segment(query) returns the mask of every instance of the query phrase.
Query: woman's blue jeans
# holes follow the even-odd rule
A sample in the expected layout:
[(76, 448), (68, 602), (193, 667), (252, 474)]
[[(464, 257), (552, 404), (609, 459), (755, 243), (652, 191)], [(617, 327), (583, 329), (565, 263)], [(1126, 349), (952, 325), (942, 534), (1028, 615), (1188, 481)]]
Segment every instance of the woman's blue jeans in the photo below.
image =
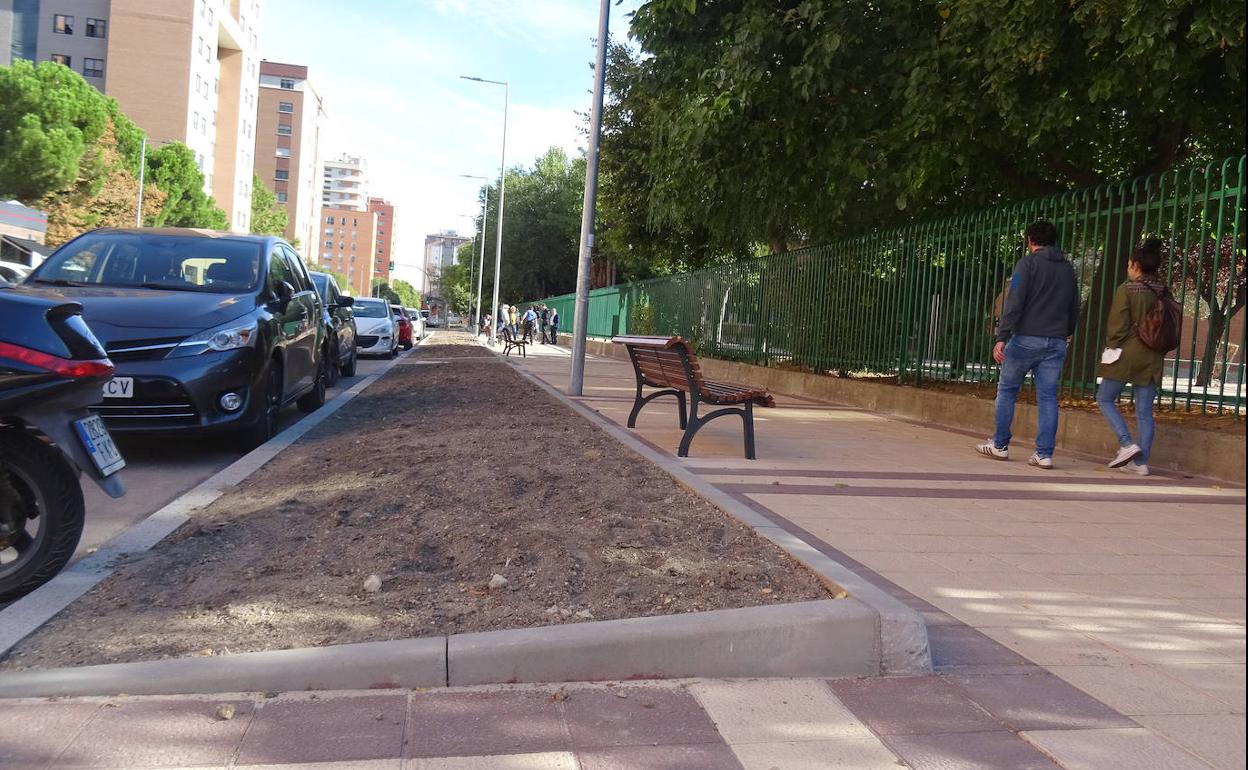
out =
[(1123, 448), (1135, 442), (1143, 451), (1135, 460), (1136, 464), (1147, 464), (1150, 456), (1155, 430), (1153, 409), (1158, 392), (1158, 385), (1154, 382), (1144, 385), (1133, 385), (1133, 392), (1137, 421), (1138, 440), (1134, 442), (1127, 424), (1116, 403), (1127, 383), (1105, 377), (1098, 388), (1096, 399), (1097, 404)]

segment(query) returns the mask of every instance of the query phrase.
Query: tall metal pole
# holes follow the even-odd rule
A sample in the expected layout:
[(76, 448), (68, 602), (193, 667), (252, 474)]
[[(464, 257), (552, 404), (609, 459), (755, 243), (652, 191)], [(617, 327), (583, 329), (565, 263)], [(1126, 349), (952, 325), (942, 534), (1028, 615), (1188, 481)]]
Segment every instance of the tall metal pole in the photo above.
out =
[(136, 216), (136, 228), (142, 228), (142, 216), (143, 194), (145, 171), (146, 135), (141, 139), (141, 146), (140, 163), (138, 181), (138, 194)]
[(601, 0), (588, 152), (582, 216), (580, 246), (572, 336), (572, 360), (568, 394), (574, 396), (583, 395), (590, 276), (592, 269), (592, 258), (602, 115), (608, 36), (610, 0)]
[(498, 340), (498, 313), (500, 286), (501, 260), (505, 187), (505, 157), (507, 122), (507, 116), (509, 105), (509, 85), (504, 83), (505, 94), (502, 147), (500, 157), (500, 171), (499, 200), (497, 215), (496, 254), (492, 304), (493, 310), (493, 321), (491, 325), (491, 344)]
[(486, 226), (488, 215), (488, 183), (485, 190), (480, 230), (481, 236), (481, 243), (480, 254), (477, 267), (476, 308), (476, 316), (474, 320), (473, 333), (475, 338), (480, 328), (481, 316), (481, 299), (485, 249), (486, 243)]

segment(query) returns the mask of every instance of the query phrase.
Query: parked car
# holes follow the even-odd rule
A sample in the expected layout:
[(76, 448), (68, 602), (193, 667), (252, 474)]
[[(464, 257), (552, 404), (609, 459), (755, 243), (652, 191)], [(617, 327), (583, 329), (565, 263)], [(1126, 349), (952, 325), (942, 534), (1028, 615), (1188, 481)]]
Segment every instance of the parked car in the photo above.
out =
[(391, 305), (391, 311), (398, 329), (397, 336), (399, 344), (404, 350), (410, 349), (414, 346), (413, 337), (413, 325), (409, 316), (404, 308), (398, 305)]
[(22, 282), (28, 275), (32, 268), (23, 264), (4, 260), (0, 260), (0, 281), (6, 282), (10, 284), (17, 284)]
[(397, 353), (399, 345), (396, 323), (392, 316), (389, 303), (385, 299), (359, 297), (355, 300), (353, 311), (357, 326), (357, 352), (362, 355), (377, 355), (394, 357)]
[(418, 342), (425, 337), (425, 321), (418, 308), (405, 308), (409, 318), (412, 322), (413, 328), (413, 341)]
[(341, 293), (333, 276), (320, 272), (310, 272), (309, 274), (321, 300), (323, 309), (323, 322), (325, 326), (325, 348), (323, 353), (329, 360), (327, 386), (333, 387), (339, 376), (352, 377), (356, 372), (358, 355), (356, 347), (356, 325), (352, 308), (355, 298)]
[(47, 258), (16, 291), (81, 303), (85, 320), (102, 343), (117, 369), (95, 410), (113, 432), (181, 432), (234, 431), (250, 446), (263, 442), (275, 432), (280, 411), (293, 401), (304, 411), (313, 411), (324, 403), (326, 384), (321, 302), (299, 255), (281, 238), (185, 229), (99, 229), (74, 238)]

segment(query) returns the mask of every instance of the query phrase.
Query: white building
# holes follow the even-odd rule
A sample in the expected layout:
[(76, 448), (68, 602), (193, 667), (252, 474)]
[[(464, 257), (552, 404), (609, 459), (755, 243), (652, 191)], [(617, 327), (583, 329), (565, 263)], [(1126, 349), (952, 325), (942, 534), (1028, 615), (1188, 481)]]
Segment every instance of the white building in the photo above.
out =
[(364, 212), (368, 210), (368, 190), (367, 163), (365, 159), (356, 156), (342, 155), (337, 159), (324, 161), (322, 196), (322, 206), (326, 208), (345, 209)]

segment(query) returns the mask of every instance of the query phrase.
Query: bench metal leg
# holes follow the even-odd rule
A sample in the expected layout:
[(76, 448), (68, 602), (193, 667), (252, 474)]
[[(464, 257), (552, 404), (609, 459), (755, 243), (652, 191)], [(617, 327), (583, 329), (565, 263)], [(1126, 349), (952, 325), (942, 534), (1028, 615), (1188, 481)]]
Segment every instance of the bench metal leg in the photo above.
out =
[(687, 457), (693, 439), (697, 432), (706, 424), (716, 418), (727, 415), (739, 415), (743, 420), (745, 433), (746, 459), (756, 459), (754, 455), (752, 415), (752, 404), (747, 403), (744, 409), (729, 407), (722, 408), (700, 417), (696, 414), (698, 402), (694, 399), (687, 427), (679, 445), (677, 453), (679, 457)]
[(650, 401), (661, 396), (670, 395), (676, 396), (678, 400), (678, 408), (679, 422), (681, 429), (685, 429), (687, 424), (686, 411), (686, 400), (684, 392), (676, 389), (668, 389), (657, 391), (643, 397), (642, 385), (638, 385), (634, 404), (627, 421), (627, 427), (636, 428), (636, 419), (643, 406)]

